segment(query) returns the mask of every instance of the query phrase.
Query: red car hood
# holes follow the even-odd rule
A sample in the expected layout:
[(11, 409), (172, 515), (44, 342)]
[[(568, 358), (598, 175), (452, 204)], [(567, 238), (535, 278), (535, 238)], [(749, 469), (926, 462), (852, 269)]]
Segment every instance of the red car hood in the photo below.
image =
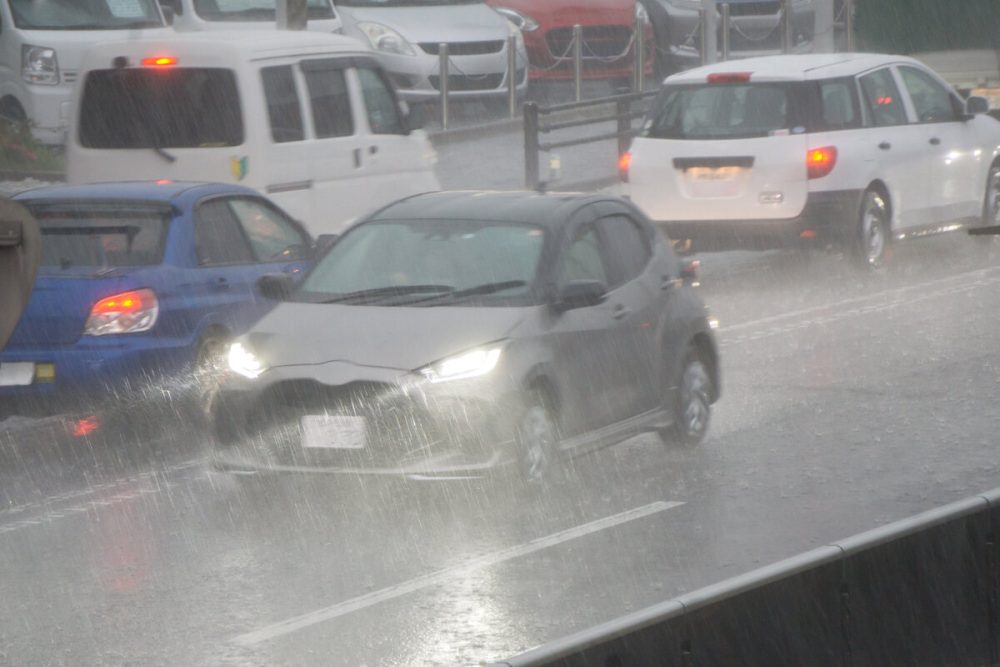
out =
[(495, 7), (507, 7), (523, 13), (537, 21), (543, 30), (577, 24), (582, 26), (599, 25), (633, 25), (635, 0), (488, 0), (488, 4)]

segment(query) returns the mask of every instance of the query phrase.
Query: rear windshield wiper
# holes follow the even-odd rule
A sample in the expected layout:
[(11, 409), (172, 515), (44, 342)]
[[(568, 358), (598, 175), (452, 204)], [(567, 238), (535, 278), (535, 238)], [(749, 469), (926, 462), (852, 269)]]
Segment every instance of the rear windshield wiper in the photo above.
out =
[(343, 294), (327, 299), (318, 302), (323, 304), (337, 303), (362, 302), (374, 300), (384, 297), (390, 297), (429, 293), (434, 295), (451, 293), (454, 289), (449, 285), (432, 284), (387, 286), (356, 291)]

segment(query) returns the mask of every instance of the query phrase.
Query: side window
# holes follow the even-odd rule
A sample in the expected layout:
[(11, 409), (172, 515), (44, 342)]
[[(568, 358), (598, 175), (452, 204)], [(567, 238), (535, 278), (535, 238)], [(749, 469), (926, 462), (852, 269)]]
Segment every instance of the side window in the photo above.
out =
[(557, 276), (557, 283), (560, 287), (572, 281), (579, 280), (596, 280), (608, 286), (608, 273), (601, 255), (599, 236), (596, 227), (588, 225), (579, 230), (574, 240), (564, 251), (559, 261)]
[(301, 108), (292, 67), (288, 65), (261, 68), (261, 75), (267, 107), (272, 139), (276, 143), (299, 141), (304, 140), (304, 127)]
[(309, 243), (289, 220), (277, 210), (262, 202), (247, 198), (236, 198), (229, 201), (229, 205), (239, 222), (250, 243), (257, 260), (262, 262), (289, 261), (306, 259), (309, 249)]
[(354, 125), (351, 110), (350, 99), (344, 70), (319, 66), (307, 66), (303, 62), (303, 70), (309, 91), (310, 101), (316, 136), (322, 138), (349, 136), (354, 133)]
[(406, 134), (396, 97), (383, 76), (379, 71), (368, 68), (358, 68), (358, 73), (370, 128), (373, 134)]
[(203, 266), (234, 264), (245, 264), (254, 262), (249, 244), (240, 227), (239, 223), (226, 201), (222, 199), (214, 199), (199, 205), (195, 212), (194, 223), (196, 248), (199, 264)]
[(890, 71), (886, 69), (881, 69), (863, 76), (859, 79), (865, 103), (875, 126), (884, 126), (903, 125), (908, 122), (901, 96)]
[(608, 259), (613, 268), (613, 279), (608, 287), (615, 287), (638, 277), (646, 267), (651, 255), (651, 250), (647, 239), (638, 225), (626, 215), (611, 215), (598, 221), (608, 252)]
[(901, 66), (899, 70), (905, 86), (910, 96), (920, 122), (925, 123), (957, 121), (959, 118), (954, 99), (949, 90), (928, 74), (913, 67)]
[(849, 80), (820, 81), (819, 88), (821, 111), (821, 125), (823, 130), (834, 130), (855, 128), (860, 126), (852, 85)]

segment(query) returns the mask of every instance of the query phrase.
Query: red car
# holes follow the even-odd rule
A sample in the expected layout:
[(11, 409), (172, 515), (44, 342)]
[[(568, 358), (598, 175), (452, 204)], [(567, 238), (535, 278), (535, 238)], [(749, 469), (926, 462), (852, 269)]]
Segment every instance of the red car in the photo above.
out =
[(488, 4), (506, 17), (521, 30), (530, 61), (530, 79), (535, 80), (547, 79), (564, 80), (573, 78), (573, 26), (579, 24), (583, 34), (582, 55), (583, 60), (582, 77), (589, 79), (614, 79), (631, 77), (634, 66), (635, 48), (633, 34), (637, 17), (643, 26), (644, 69), (647, 74), (652, 74), (655, 49), (652, 26), (643, 6), (634, 0), (548, 0), (541, 2), (534, 0), (487, 0)]

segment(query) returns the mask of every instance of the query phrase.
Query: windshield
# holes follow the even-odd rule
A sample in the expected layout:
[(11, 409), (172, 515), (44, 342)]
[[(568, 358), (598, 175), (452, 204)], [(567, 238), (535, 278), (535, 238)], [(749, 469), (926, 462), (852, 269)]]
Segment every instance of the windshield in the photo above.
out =
[(161, 210), (122, 205), (75, 203), (63, 203), (45, 204), (33, 203), (29, 206), (39, 223), (43, 239), (41, 266), (43, 272), (49, 273), (76, 267), (103, 268), (147, 266), (157, 264), (162, 261), (166, 231), (169, 218), (168, 213)]
[(717, 84), (668, 87), (657, 100), (642, 134), (652, 138), (697, 140), (702, 139), (728, 139), (760, 137), (789, 132), (796, 122), (790, 84), (753, 83), (749, 84)]
[(15, 25), (22, 29), (57, 30), (106, 30), (157, 27), (164, 25), (156, 0), (9, 0)]
[(298, 295), (302, 300), (338, 302), (359, 305), (401, 305), (419, 301), (432, 305), (508, 305), (531, 298), (545, 237), (542, 228), (530, 225), (477, 221), (444, 220), (439, 222), (420, 220), (369, 223), (354, 229), (339, 241), (306, 278)]
[(79, 134), (81, 145), (90, 148), (114, 149), (129, 148), (171, 148), (236, 146), (243, 143), (243, 127), (240, 103), (233, 71), (224, 69), (178, 68), (174, 69), (142, 69), (98, 70), (88, 73), (81, 104)]
[[(194, 0), (195, 10), (202, 19), (209, 21), (248, 21), (273, 22), (275, 18), (275, 0)], [(331, 19), (336, 17), (331, 0), (307, 0), (307, 18), (313, 20)]]

